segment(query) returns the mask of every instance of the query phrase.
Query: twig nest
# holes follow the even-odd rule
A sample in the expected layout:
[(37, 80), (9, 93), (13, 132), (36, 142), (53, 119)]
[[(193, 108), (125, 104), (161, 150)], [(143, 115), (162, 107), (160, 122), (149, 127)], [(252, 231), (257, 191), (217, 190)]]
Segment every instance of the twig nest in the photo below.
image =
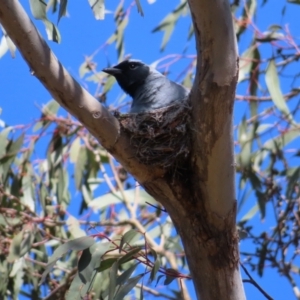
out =
[(143, 164), (160, 166), (164, 168), (168, 168), (172, 166), (178, 167), (184, 163), (190, 152), (190, 132), (189, 134), (190, 114), (191, 108), (186, 100), (181, 103), (148, 112), (135, 114), (124, 114), (114, 113), (121, 125), (121, 130), (130, 135), (131, 144), (135, 151), (137, 159)]

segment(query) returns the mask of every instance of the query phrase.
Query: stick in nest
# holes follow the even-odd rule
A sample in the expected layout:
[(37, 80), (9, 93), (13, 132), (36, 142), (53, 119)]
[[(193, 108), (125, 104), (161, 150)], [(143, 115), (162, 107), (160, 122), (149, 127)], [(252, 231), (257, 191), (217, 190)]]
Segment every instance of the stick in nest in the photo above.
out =
[(177, 165), (181, 165), (186, 159), (190, 152), (190, 133), (189, 135), (190, 114), (191, 108), (186, 100), (182, 103), (155, 110), (151, 112), (134, 114), (124, 114), (114, 113), (121, 125), (121, 130), (130, 135), (131, 144), (136, 151), (136, 157), (141, 163), (149, 165), (156, 165), (165, 168)]

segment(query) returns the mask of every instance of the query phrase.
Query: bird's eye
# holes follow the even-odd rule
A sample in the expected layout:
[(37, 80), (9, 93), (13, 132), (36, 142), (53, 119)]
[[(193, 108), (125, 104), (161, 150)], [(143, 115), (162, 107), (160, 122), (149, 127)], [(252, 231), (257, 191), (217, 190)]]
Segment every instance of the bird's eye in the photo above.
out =
[(136, 64), (132, 63), (129, 64), (130, 69), (135, 69), (136, 68)]

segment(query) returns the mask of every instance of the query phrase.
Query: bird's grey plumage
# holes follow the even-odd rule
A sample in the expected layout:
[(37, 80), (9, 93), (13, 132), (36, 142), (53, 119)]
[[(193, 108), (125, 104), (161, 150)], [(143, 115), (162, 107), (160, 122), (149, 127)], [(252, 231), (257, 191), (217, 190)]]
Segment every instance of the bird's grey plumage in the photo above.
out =
[(130, 112), (133, 113), (146, 112), (171, 105), (182, 101), (187, 98), (189, 92), (185, 87), (170, 80), (162, 74), (149, 66), (138, 60), (126, 60), (111, 68), (102, 69), (103, 71), (114, 76), (122, 89), (131, 96), (133, 100)]

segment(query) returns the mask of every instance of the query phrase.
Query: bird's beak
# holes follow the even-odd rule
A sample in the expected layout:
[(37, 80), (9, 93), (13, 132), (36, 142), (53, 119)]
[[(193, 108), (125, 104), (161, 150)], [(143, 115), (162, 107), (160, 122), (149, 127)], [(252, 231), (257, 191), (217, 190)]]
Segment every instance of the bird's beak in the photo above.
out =
[(114, 76), (118, 74), (120, 74), (123, 72), (119, 69), (117, 68), (113, 68), (113, 67), (111, 68), (104, 68), (102, 71), (106, 73)]

